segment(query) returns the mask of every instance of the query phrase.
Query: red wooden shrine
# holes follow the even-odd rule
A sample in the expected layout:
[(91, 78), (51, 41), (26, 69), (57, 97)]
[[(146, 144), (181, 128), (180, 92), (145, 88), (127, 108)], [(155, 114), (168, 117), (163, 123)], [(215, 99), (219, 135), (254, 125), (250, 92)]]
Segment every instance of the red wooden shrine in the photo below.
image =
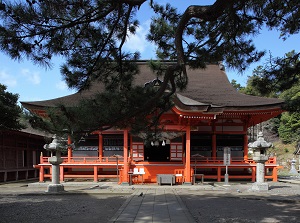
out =
[[(174, 100), (174, 107), (161, 116), (160, 121), (163, 131), (156, 135), (156, 139), (146, 143), (144, 134), (134, 135), (130, 134), (130, 129), (113, 129), (91, 132), (73, 151), (70, 147), (60, 167), (60, 180), (63, 181), (68, 178), (91, 178), (95, 181), (107, 177), (118, 178), (119, 184), (140, 183), (158, 183), (159, 175), (174, 175), (177, 183), (191, 184), (195, 178), (204, 177), (204, 180), (210, 179), (222, 181), (225, 171), (225, 166), (223, 162), (223, 155), (224, 147), (231, 147), (231, 161), (228, 167), (229, 179), (247, 179), (255, 182), (256, 163), (248, 155), (248, 128), (281, 114), (283, 102), (277, 99), (251, 96), (238, 93), (230, 84), (222, 66), (216, 64), (207, 66), (206, 70), (188, 70), (189, 84), (185, 91), (176, 93)], [(53, 107), (63, 102), (66, 106), (75, 106), (80, 99), (89, 97), (101, 89), (101, 85), (94, 84), (91, 89), (64, 97), (50, 100), (33, 102), (22, 102), (22, 105), (32, 112), (42, 116), (46, 116), (46, 108)], [(137, 84), (144, 84), (157, 78), (153, 72), (149, 69), (146, 62), (139, 62), (140, 73), (135, 80)], [(41, 182), (51, 177), (51, 166), (48, 161), (48, 157), (40, 156), (40, 164), (34, 166), (39, 169)], [(266, 164), (266, 178), (277, 182), (277, 171), (279, 167), (276, 161), (276, 157), (270, 157)]]

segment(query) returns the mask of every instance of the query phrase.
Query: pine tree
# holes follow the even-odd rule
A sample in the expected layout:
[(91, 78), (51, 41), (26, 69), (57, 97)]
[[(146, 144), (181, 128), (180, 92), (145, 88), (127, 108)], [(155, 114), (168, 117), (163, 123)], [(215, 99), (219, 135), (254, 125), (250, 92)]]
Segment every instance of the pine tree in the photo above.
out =
[[(180, 13), (171, 4), (161, 5), (152, 1), (141, 0), (38, 0), (10, 1), (2, 0), (0, 6), (0, 50), (6, 53), (13, 59), (27, 58), (40, 65), (50, 66), (52, 56), (60, 56), (66, 59), (61, 68), (61, 72), (69, 87), (80, 90), (88, 88), (92, 83), (99, 81), (105, 85), (105, 92), (93, 102), (87, 102), (92, 107), (105, 108), (109, 111), (119, 111), (105, 114), (106, 120), (95, 123), (98, 127), (105, 126), (108, 122), (118, 125), (134, 125), (133, 120), (143, 120), (145, 116), (158, 109), (162, 111), (170, 106), (171, 97), (174, 92), (185, 88), (188, 83), (186, 64), (193, 68), (205, 68), (206, 63), (224, 61), (230, 67), (242, 72), (252, 63), (260, 60), (266, 52), (256, 49), (251, 37), (258, 35), (263, 27), (280, 30), (281, 34), (280, 38), (284, 39), (299, 32), (299, 3), (295, 0), (278, 1), (246, 0), (217, 0), (211, 5), (202, 6), (200, 0), (198, 5), (187, 6), (184, 12)], [(139, 71), (134, 62), (139, 59), (139, 52), (124, 52), (123, 47), (129, 34), (134, 35), (139, 25), (139, 21), (136, 14), (140, 6), (147, 3), (155, 15), (152, 19), (147, 39), (157, 45), (157, 56), (159, 60), (171, 60), (177, 62), (172, 65), (164, 66), (153, 63), (151, 65), (163, 79), (163, 83), (158, 90), (143, 90), (132, 85), (134, 78)], [(80, 115), (82, 108), (77, 107), (77, 111), (61, 106), (60, 115), (65, 115), (65, 126), (60, 128), (70, 130), (74, 128), (83, 130), (86, 126), (86, 118)], [(168, 86), (172, 86), (168, 94), (164, 92)], [(155, 119), (146, 126), (156, 123)], [(114, 103), (106, 103), (108, 99)], [(97, 117), (91, 119), (97, 120)]]
[(19, 130), (25, 127), (19, 122), (19, 119), (22, 113), (22, 109), (17, 104), (18, 98), (18, 94), (13, 94), (5, 90), (8, 88), (4, 85), (0, 84), (0, 130)]

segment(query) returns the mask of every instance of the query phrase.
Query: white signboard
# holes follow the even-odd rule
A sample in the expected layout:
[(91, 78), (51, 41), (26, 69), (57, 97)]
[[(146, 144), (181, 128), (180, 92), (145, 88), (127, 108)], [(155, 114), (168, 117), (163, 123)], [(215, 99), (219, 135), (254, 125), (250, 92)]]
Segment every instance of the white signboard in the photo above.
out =
[(225, 147), (224, 150), (224, 165), (228, 166), (229, 164), (230, 166), (231, 152), (231, 151), (229, 147)]

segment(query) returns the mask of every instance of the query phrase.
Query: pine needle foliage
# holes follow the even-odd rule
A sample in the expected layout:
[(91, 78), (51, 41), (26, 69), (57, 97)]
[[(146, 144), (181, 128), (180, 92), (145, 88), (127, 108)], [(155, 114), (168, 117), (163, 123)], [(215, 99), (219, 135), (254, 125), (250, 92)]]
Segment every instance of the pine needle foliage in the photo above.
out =
[[(201, 1), (196, 5), (186, 5), (186, 10), (182, 14), (171, 3), (163, 4), (145, 0), (19, 0), (15, 1), (1, 0), (0, 5), (0, 50), (16, 60), (28, 59), (39, 65), (51, 67), (51, 59), (58, 56), (64, 59), (61, 69), (62, 76), (70, 88), (74, 88), (80, 91), (88, 88), (94, 83), (98, 81), (105, 85), (105, 90), (101, 95), (93, 97), (90, 102), (82, 102), (75, 108), (66, 108), (62, 105), (55, 110), (52, 120), (57, 128), (63, 123), (64, 128), (69, 130), (103, 128), (109, 124), (118, 126), (135, 125), (134, 119), (141, 121), (153, 113), (161, 114), (161, 110), (169, 107), (172, 95), (177, 91), (184, 90), (188, 83), (188, 78), (186, 68), (187, 63), (191, 68), (205, 68), (207, 63), (222, 61), (226, 62), (227, 66), (235, 69), (239, 72), (243, 72), (251, 63), (259, 61), (266, 52), (262, 49), (257, 49), (251, 38), (258, 36), (262, 28), (275, 29), (280, 31), (280, 37), (284, 40), (291, 36), (299, 33), (300, 23), (300, 9), (298, 0), (288, 0), (284, 1), (274, 0), (263, 1), (259, 0), (217, 0), (211, 5), (201, 5)], [(161, 66), (160, 74), (163, 82), (158, 89), (150, 91), (133, 86), (133, 82), (138, 69), (135, 63), (140, 57), (140, 52), (128, 52), (124, 51), (124, 45), (129, 36), (135, 35), (140, 23), (137, 13), (141, 5), (149, 4), (149, 9), (154, 13), (147, 38), (151, 42), (157, 47), (157, 59), (162, 60), (175, 61), (175, 65)], [(276, 61), (283, 68), (284, 58)], [(274, 75), (282, 74), (273, 67)], [(152, 125), (158, 119), (154, 118)], [(93, 123), (88, 122), (93, 119)]]

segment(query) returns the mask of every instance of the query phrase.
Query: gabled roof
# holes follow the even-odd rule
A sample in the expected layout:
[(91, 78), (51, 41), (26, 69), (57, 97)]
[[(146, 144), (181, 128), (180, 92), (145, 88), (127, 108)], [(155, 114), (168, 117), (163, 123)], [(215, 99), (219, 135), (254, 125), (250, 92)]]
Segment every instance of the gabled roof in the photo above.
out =
[(298, 143), (297, 147), (294, 152), (293, 154), (296, 155), (300, 155), (300, 144)]
[[(236, 91), (230, 83), (226, 74), (220, 66), (216, 64), (210, 64), (204, 69), (191, 69), (187, 68), (188, 78), (189, 82), (187, 88), (181, 92), (177, 92), (174, 102), (178, 109), (181, 110), (207, 112), (241, 111), (271, 110), (273, 109), (277, 110), (282, 108), (283, 101), (275, 98), (260, 97), (242, 94)], [(85, 90), (80, 92), (63, 97), (43, 101), (21, 102), (22, 105), (28, 109), (42, 109), (45, 107), (54, 107), (59, 104), (63, 104), (67, 106), (74, 106), (81, 99), (91, 98), (95, 94), (103, 91), (103, 85), (95, 83), (89, 90)], [(148, 66), (147, 62), (138, 62), (140, 71), (139, 75), (136, 75), (135, 84), (143, 86), (147, 82), (155, 80), (157, 77)]]

